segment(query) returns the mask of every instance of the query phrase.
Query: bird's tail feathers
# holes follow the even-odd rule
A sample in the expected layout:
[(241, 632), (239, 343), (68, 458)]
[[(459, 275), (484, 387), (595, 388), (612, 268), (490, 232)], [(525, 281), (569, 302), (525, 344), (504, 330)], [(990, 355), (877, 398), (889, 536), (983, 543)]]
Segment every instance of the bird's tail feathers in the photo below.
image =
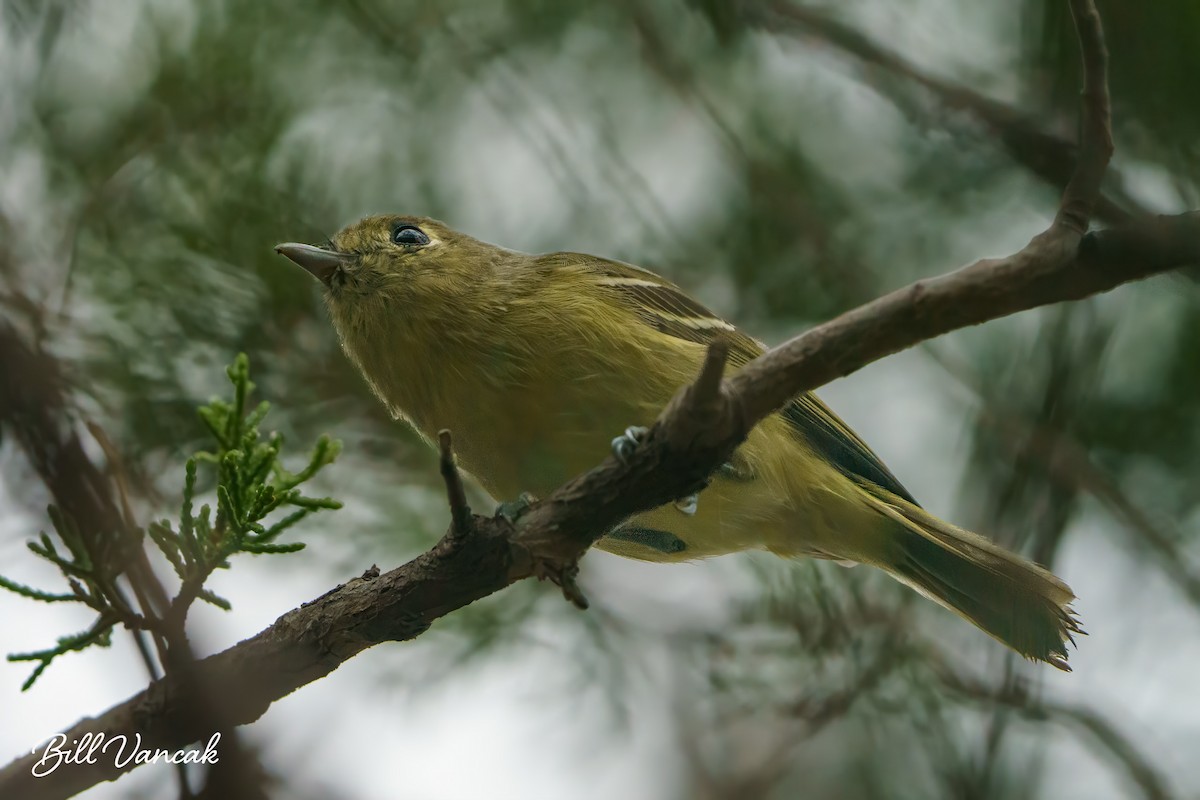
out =
[(944, 522), (915, 505), (873, 485), (863, 485), (870, 502), (879, 513), (898, 524), (901, 533), (888, 537), (888, 554), (880, 566), (902, 582), (959, 615), (1027, 658), (1042, 661), (1068, 672), (1066, 643), (1074, 643), (1074, 634), (1085, 634), (1069, 605), (1075, 596), (1067, 585), (1045, 569), (978, 535)]

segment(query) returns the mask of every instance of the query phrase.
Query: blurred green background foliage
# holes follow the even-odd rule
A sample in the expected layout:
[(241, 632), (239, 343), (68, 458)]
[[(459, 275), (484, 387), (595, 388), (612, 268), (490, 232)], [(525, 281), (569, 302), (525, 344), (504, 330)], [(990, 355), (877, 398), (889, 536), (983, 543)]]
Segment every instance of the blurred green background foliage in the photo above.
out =
[[(630, 261), (664, 273), (770, 344), (914, 279), (1019, 248), (1051, 218), (1072, 161), (1080, 69), (1067, 4), (761, 0), (554, 1), (242, 0), (3, 1), (0, 23), (0, 308), (3, 330), (51, 358), (66, 390), (61, 424), (99, 426), (120, 454), (135, 511), (149, 520), (173, 504), (185, 457), (203, 441), (194, 408), (221, 389), (223, 365), (246, 351), (279, 430), (297, 442), (326, 433), (344, 441), (343, 457), (316, 482), (348, 508), (301, 531), (309, 549), (291, 558), (329, 587), (375, 562), (390, 567), (428, 547), (448, 524), (433, 453), (386, 413), (341, 354), (314, 284), (271, 250), (281, 240), (320, 242), (360, 214), (387, 211), (428, 214), (486, 240), (525, 251), (582, 250)], [(490, 713), (455, 695), (459, 682), (537, 673), (536, 705), (592, 748), (638, 747), (650, 755), (612, 768), (638, 797), (1193, 797), (1200, 788), (1200, 680), (1193, 676), (1200, 645), (1200, 288), (1182, 275), (958, 333), (872, 367), (822, 392), (929, 508), (1049, 564), (1075, 588), (1088, 630), (1069, 677), (1015, 661), (979, 633), (871, 572), (742, 555), (699, 566), (651, 567), (593, 553), (584, 564), (583, 585), (596, 608), (581, 616), (545, 587), (523, 584), (445, 619), (417, 643), (364, 654), (364, 681), (328, 679), (348, 704), (369, 697), (401, 728), (413, 693), (439, 686), (455, 731)], [(1100, 220), (1200, 207), (1199, 6), (1192, 0), (1104, 1), (1117, 151)], [(47, 494), (10, 431), (16, 420), (0, 418), (4, 572), (40, 525)], [(255, 630), (310, 595), (255, 595), (273, 572), (242, 573), (236, 565), (219, 588)], [(513, 755), (491, 780), (501, 795), (540, 759), (541, 733), (514, 734)], [(123, 675), (93, 686), (90, 703), (58, 709), (64, 723), (106, 707), (145, 681)], [(588, 782), (568, 758), (554, 790), (598, 797), (614, 784)], [(377, 796), (319, 757), (321, 780), (341, 797)], [(298, 775), (268, 751), (264, 760), (284, 787)], [(206, 620), (214, 648), (230, 645), (215, 611)], [(0, 618), (3, 650), (30, 644)], [(254, 742), (271, 738), (271, 714), (246, 734)], [(399, 771), (387, 795), (419, 794)]]

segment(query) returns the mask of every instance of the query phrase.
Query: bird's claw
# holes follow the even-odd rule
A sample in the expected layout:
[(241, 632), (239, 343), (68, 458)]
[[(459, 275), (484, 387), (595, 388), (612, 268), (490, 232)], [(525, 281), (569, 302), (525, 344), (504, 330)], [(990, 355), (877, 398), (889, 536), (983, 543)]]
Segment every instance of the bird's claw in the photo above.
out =
[(724, 462), (715, 472), (715, 476), (733, 481), (742, 482), (753, 479), (752, 475), (740, 468), (732, 462)]
[(697, 513), (699, 493), (694, 493), (679, 499), (674, 502), (674, 507), (683, 514), (689, 516), (693, 516)]
[(613, 454), (621, 463), (627, 463), (632, 454), (641, 443), (649, 432), (648, 428), (641, 426), (631, 426), (626, 428), (623, 434), (613, 439), (611, 443)]
[[(631, 426), (626, 428), (623, 434), (612, 439), (612, 448), (614, 456), (622, 463), (627, 463), (635, 450), (642, 443), (649, 432), (648, 428), (641, 426)], [(675, 501), (674, 507), (682, 513), (688, 516), (693, 516), (697, 513), (699, 494), (693, 493)], [(747, 477), (732, 462), (727, 462), (717, 469), (717, 475), (735, 480), (743, 480)]]

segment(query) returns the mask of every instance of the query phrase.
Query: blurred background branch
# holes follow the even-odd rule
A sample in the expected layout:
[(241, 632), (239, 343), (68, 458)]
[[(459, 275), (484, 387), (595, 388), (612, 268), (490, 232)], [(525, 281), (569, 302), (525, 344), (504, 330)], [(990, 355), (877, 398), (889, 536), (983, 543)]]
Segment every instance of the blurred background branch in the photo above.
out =
[[(113, 603), (117, 617), (104, 624), (105, 611), (92, 630), (104, 630), (104, 644), (108, 642), (107, 630), (117, 621), (123, 625), (137, 647), (151, 682), (160, 679), (165, 671), (189, 672), (192, 657), (183, 627), (165, 624), (169, 599), (143, 548), (143, 538), (130, 507), (131, 484), (118, 454), (99, 427), (91, 423), (87, 427), (105, 455), (107, 474), (91, 460), (78, 434), (79, 423), (66, 405), (67, 384), (55, 358), (26, 344), (15, 328), (0, 324), (0, 372), (21, 378), (5, 382), (0, 392), (0, 429), (12, 435), (49, 493), (57, 525), (73, 528), (95, 570), (95, 589)], [(222, 731), (228, 757), (199, 779), (200, 793), (194, 793), (185, 765), (176, 765), (179, 797), (265, 798), (263, 770), (252, 748), (244, 747), (234, 729), (225, 727), (213, 716), (209, 726)], [(201, 720), (209, 716), (210, 703), (199, 702), (191, 710)], [(28, 688), (51, 661), (43, 660), (23, 688)], [(136, 596), (136, 606), (127, 599), (124, 585)], [(148, 636), (154, 639), (153, 653), (147, 643)]]

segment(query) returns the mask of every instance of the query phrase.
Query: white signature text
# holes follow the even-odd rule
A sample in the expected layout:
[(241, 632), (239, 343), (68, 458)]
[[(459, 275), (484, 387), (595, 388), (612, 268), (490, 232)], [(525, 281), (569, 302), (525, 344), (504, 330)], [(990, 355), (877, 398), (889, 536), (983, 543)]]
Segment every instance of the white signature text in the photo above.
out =
[(32, 767), (33, 777), (44, 777), (65, 764), (97, 764), (100, 757), (111, 758), (116, 769), (123, 769), (128, 766), (162, 762), (172, 764), (215, 764), (219, 761), (216, 748), (220, 738), (219, 732), (212, 735), (203, 749), (195, 748), (174, 750), (142, 748), (141, 735), (135, 732), (132, 740), (122, 733), (109, 738), (102, 732), (95, 733), (87, 732), (67, 745), (67, 735), (60, 733), (52, 737), (46, 745), (39, 760)]

